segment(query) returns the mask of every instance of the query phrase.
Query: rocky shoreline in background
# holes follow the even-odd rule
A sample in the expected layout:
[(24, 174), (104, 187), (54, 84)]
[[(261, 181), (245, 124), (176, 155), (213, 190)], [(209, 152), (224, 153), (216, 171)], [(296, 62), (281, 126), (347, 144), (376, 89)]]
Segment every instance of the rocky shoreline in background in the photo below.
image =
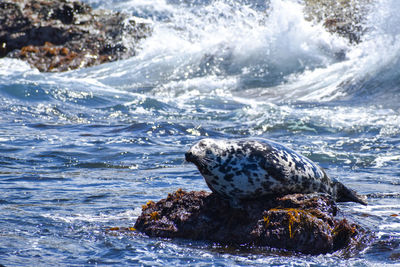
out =
[(374, 1), (375, 0), (343, 0), (339, 1), (335, 0), (304, 0), (305, 4), (305, 7), (304, 11), (306, 19), (320, 23), (322, 23), (329, 32), (335, 33), (349, 40), (350, 43), (359, 43), (363, 35), (367, 29), (364, 24), (364, 21)]
[(142, 206), (142, 212), (136, 222), (134, 228), (138, 231), (152, 237), (181, 238), (197, 240), (205, 240), (235, 246), (263, 246), (311, 254), (318, 254), (331, 253), (338, 250), (345, 249), (363, 248), (367, 245), (365, 241), (369, 238), (367, 232), (361, 227), (344, 219), (335, 218), (338, 211), (336, 204), (329, 195), (313, 194), (294, 194), (281, 197), (272, 197), (261, 200), (242, 201), (243, 209), (232, 209), (227, 201), (222, 199), (216, 194), (203, 191), (193, 191), (189, 192), (178, 190), (156, 203), (151, 201)]
[(123, 13), (100, 10), (94, 10), (88, 5), (78, 1), (60, 0), (55, 1), (49, 0), (7, 0), (0, 3), (0, 57), (18, 58), (26, 61), (41, 71), (46, 72), (57, 72), (92, 66), (121, 59), (125, 59), (135, 55), (138, 41), (151, 34), (151, 28), (149, 23)]
[[(87, 67), (130, 57), (136, 54), (138, 42), (151, 34), (152, 28), (150, 23), (142, 19), (133, 17), (123, 13), (103, 10), (94, 10), (87, 4), (72, 0), (5, 0), (0, 3), (0, 57), (8, 57), (22, 59), (43, 72), (58, 72)], [(346, 38), (352, 43), (358, 43), (366, 30), (362, 23), (374, 0), (348, 0), (344, 1), (322, 0), (305, 0), (304, 16), (309, 20), (324, 24), (328, 31), (336, 33)]]

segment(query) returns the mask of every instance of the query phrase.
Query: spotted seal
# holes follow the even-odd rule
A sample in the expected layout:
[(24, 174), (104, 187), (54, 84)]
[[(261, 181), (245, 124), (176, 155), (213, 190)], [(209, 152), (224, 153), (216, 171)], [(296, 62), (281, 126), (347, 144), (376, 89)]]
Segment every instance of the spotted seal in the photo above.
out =
[(194, 163), (202, 174), (209, 188), (214, 192), (230, 200), (232, 205), (236, 205), (240, 199), (253, 199), (267, 195), (281, 195), (295, 193), (312, 193), (317, 192), (329, 194), (337, 201), (342, 202), (351, 201), (367, 205), (366, 199), (336, 180), (330, 179), (322, 168), (304, 156), (278, 143), (265, 139), (238, 139), (234, 140), (224, 139), (208, 139), (201, 140), (191, 148), (185, 155), (186, 161)]

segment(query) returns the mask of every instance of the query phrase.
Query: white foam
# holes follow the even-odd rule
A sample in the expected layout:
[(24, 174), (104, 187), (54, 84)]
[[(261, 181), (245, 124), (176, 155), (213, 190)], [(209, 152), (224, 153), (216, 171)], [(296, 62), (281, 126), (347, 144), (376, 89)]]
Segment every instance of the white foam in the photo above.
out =
[(58, 221), (67, 223), (84, 222), (105, 222), (113, 220), (130, 220), (135, 221), (141, 212), (141, 208), (137, 207), (132, 210), (127, 210), (123, 212), (116, 214), (103, 214), (101, 213), (97, 215), (87, 214), (73, 214), (69, 215), (61, 214), (42, 214), (43, 217), (53, 219), (51, 220)]
[[(0, 58), (0, 75), (2, 79), (7, 77), (8, 76), (13, 75), (34, 74), (38, 74), (39, 72), (37, 69), (31, 68), (29, 64), (26, 62), (18, 59), (14, 59), (5, 57), (6, 58)], [(1, 83), (1, 78), (0, 81)]]
[[(177, 90), (186, 89), (189, 95), (193, 89), (206, 94), (215, 89), (215, 80), (220, 80), (222, 85), (217, 88), (232, 92), (254, 87), (253, 82), (258, 80), (258, 85), (262, 85), (261, 92), (272, 85), (282, 84), (289, 75), (301, 73), (305, 70), (325, 67), (336, 60), (335, 53), (347, 48), (346, 41), (329, 33), (320, 25), (315, 25), (304, 19), (303, 6), (297, 1), (271, 1), (269, 10), (258, 9), (240, 2), (220, 0), (207, 4), (193, 6), (182, 4), (170, 4), (163, 1), (159, 1), (167, 19), (155, 21), (152, 35), (141, 43), (142, 48), (136, 57), (118, 64), (113, 64), (112, 77), (100, 67), (89, 71), (89, 75), (107, 84), (130, 90), (143, 87), (154, 87), (156, 94), (167, 88), (177, 85)], [(127, 2), (123, 4), (140, 10), (140, 3)], [(150, 4), (156, 6), (156, 1), (150, 1), (146, 5), (147, 10)]]

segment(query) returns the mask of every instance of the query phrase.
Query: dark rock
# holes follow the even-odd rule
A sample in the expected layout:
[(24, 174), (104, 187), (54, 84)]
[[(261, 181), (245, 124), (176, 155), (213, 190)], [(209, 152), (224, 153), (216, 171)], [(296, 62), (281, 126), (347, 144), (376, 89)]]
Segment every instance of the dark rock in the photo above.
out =
[(135, 55), (138, 41), (146, 37), (152, 32), (148, 23), (140, 22), (140, 19), (131, 17), (126, 14), (99, 10), (93, 10), (86, 4), (77, 1), (61, 0), (54, 1), (48, 0), (33, 0), (29, 1), (15, 0), (7, 0), (0, 3), (0, 57), (8, 56), (25, 60), (41, 71), (62, 71), (95, 65), (120, 59), (124, 59)]
[(325, 253), (332, 251), (333, 245), (333, 238), (331, 232), (332, 224), (322, 219), (315, 216), (307, 210), (288, 208), (276, 208), (264, 212), (262, 219), (258, 223), (256, 229), (252, 232), (260, 241), (259, 245), (264, 245), (291, 250), (294, 250), (312, 254)]
[(242, 201), (242, 209), (232, 209), (227, 201), (213, 193), (179, 190), (156, 203), (151, 201), (142, 207), (142, 213), (136, 221), (135, 229), (148, 235), (154, 237), (183, 238), (198, 240), (206, 240), (231, 245), (247, 245), (265, 246), (290, 250), (311, 254), (329, 253), (343, 248), (349, 245), (356, 236), (365, 233), (360, 227), (348, 223), (345, 219), (341, 220), (335, 219), (337, 208), (334, 201), (327, 195), (313, 194), (295, 194), (282, 197), (274, 197), (262, 200)]
[(322, 23), (326, 27), (328, 31), (335, 33), (348, 39), (352, 43), (360, 43), (362, 36), (366, 31), (365, 19), (366, 19), (368, 13), (372, 7), (374, 0), (347, 0), (343, 1), (331, 0), (305, 0), (305, 9), (304, 11), (307, 19)]

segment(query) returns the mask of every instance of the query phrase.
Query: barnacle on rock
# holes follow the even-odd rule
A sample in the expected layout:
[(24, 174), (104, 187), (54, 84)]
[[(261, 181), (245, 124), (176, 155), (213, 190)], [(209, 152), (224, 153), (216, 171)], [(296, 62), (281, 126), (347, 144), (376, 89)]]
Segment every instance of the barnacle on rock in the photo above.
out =
[(150, 200), (144, 205), (142, 205), (142, 209), (143, 211), (155, 205), (155, 202)]
[(150, 215), (150, 220), (156, 221), (159, 220), (160, 216), (158, 212), (157, 211), (153, 211), (155, 212), (152, 212), (148, 215)]

